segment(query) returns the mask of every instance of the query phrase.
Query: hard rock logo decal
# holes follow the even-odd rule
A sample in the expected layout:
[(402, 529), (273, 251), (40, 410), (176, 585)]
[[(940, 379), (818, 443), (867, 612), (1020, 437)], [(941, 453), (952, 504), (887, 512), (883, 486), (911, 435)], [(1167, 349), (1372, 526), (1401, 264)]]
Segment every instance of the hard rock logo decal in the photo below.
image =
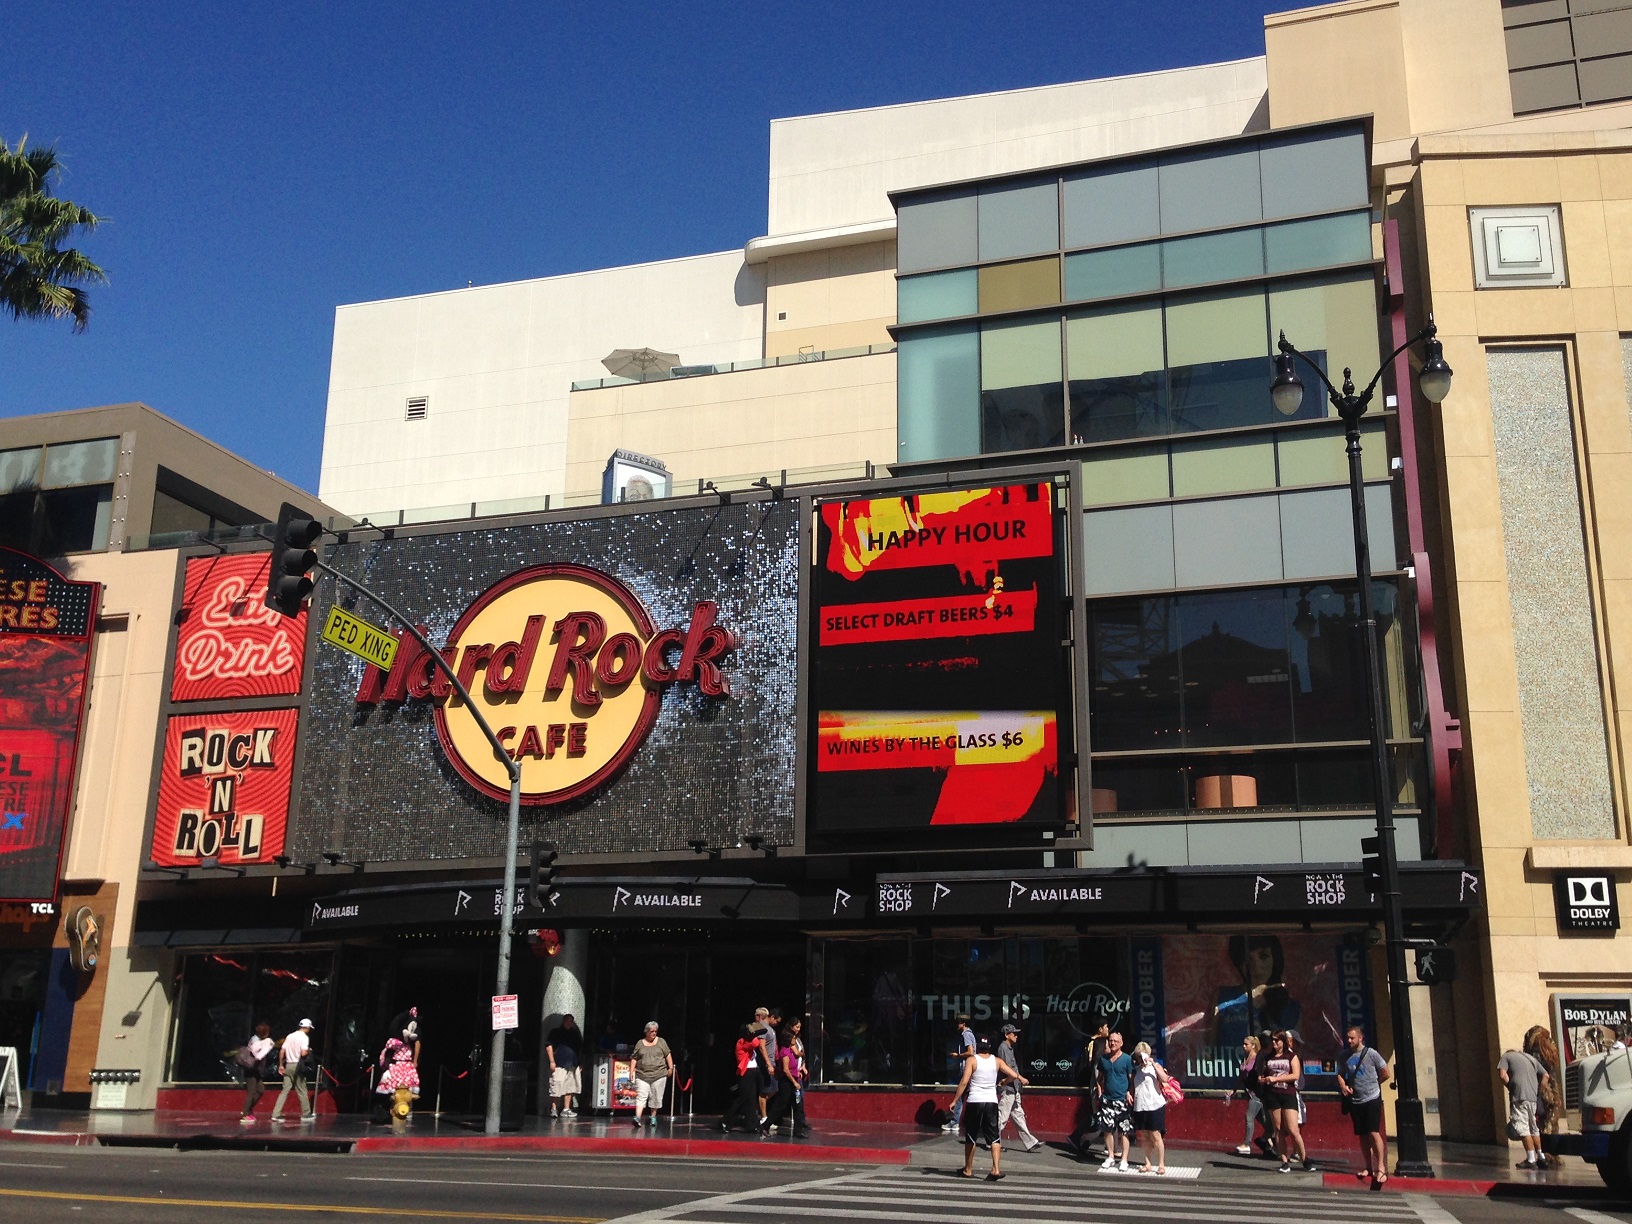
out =
[[(615, 577), (574, 564), (544, 564), (507, 576), (477, 598), (458, 620), (440, 654), (455, 671), (522, 772), (522, 802), (535, 807), (563, 802), (588, 794), (618, 773), (642, 744), (658, 717), (663, 689), (673, 683), (694, 683), (707, 697), (731, 696), (721, 661), (741, 643), (735, 633), (717, 623), (718, 608), (711, 600), (696, 603), (689, 626), (658, 630), (636, 596)], [(472, 787), (498, 800), (509, 797), (508, 773), (451, 685), (412, 638), (405, 636), (389, 674), (367, 666), (356, 696), (359, 705), (433, 701), (437, 736), (452, 766)]]

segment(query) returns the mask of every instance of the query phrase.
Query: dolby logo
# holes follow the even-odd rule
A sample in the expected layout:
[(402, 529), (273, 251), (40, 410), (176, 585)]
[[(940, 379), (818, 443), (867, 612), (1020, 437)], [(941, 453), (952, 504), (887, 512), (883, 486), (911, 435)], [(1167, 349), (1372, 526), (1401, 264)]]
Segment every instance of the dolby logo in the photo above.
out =
[(1555, 908), (1559, 929), (1563, 931), (1612, 931), (1620, 928), (1616, 884), (1612, 872), (1559, 872), (1555, 877)]

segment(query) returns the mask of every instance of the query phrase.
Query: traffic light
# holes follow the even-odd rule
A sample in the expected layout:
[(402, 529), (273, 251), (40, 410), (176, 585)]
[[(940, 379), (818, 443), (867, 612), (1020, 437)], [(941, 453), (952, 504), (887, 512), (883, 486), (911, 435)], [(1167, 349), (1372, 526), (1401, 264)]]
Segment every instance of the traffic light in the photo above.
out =
[(534, 842), (531, 848), (529, 876), (526, 893), (526, 905), (537, 910), (549, 908), (555, 880), (557, 852), (555, 845), (549, 842)]
[(1449, 947), (1441, 945), (1415, 948), (1415, 964), (1418, 981), (1428, 985), (1447, 984), (1455, 981), (1457, 976), (1457, 963), (1455, 951)]
[(293, 617), (299, 614), (307, 597), (313, 589), (314, 583), (308, 572), (317, 561), (317, 553), (312, 546), (322, 534), (322, 524), (299, 508), (284, 502), (280, 509), (274, 534), (265, 604), (285, 616)]
[(1381, 836), (1361, 838), (1362, 863), (1367, 890), (1373, 896), (1380, 896), (1384, 890)]

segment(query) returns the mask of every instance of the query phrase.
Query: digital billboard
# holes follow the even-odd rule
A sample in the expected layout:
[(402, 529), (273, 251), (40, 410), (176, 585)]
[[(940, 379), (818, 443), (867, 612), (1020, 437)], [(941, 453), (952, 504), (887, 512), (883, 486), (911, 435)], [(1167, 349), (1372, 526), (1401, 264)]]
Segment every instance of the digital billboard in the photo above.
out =
[(1059, 826), (1063, 821), (1059, 736), (1068, 705), (1068, 662), (1061, 643), (1063, 615), (1059, 520), (1052, 483), (1039, 482), (822, 502), (817, 508), (812, 603), (811, 699), (816, 736), (811, 752), (810, 836), (950, 827)]
[(308, 613), (289, 618), (264, 605), (270, 553), (256, 552), (191, 558), (187, 562), (180, 610), (178, 614), (171, 692), (172, 703), (298, 694), (304, 663)]
[(56, 898), (60, 860), (73, 798), (75, 764), (89, 674), (92, 641), (101, 588), (97, 583), (73, 582), (33, 556), (0, 547), (0, 901), (50, 901)]

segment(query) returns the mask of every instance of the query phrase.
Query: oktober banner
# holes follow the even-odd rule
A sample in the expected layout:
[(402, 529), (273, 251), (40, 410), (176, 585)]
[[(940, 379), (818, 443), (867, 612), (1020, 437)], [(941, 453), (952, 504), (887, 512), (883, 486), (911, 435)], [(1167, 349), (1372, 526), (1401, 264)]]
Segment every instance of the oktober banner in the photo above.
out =
[(819, 507), (814, 594), (816, 628), (812, 673), (816, 728), (811, 825), (816, 836), (854, 831), (1061, 822), (1058, 727), (1066, 698), (1060, 627), (1061, 577), (1053, 486), (1039, 483), (945, 490), (907, 496), (824, 503)]

